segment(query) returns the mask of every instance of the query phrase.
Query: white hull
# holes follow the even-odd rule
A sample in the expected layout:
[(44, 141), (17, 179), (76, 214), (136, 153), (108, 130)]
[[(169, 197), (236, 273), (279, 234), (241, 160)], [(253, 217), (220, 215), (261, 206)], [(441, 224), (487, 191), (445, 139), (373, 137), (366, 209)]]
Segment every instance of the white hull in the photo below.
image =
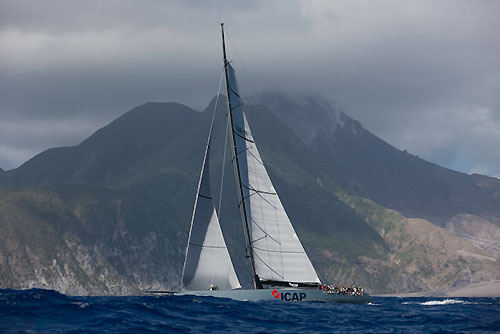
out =
[(278, 289), (242, 290), (244, 289), (226, 290), (190, 291), (173, 292), (173, 295), (182, 295), (207, 296), (221, 298), (227, 298), (240, 301), (269, 301), (292, 302), (303, 302), (312, 301), (348, 303), (367, 303), (371, 301), (371, 298), (367, 293), (362, 296), (357, 295), (337, 294), (331, 294), (325, 293), (321, 290), (311, 289), (276, 288)]

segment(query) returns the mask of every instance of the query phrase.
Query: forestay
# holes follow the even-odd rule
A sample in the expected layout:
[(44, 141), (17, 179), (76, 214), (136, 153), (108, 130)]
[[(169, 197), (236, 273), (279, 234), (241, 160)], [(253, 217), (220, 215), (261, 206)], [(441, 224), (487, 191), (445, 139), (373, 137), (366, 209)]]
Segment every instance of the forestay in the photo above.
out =
[(209, 172), (210, 134), (209, 136), (198, 187), (198, 191), (196, 196), (183, 271), (182, 284), (184, 290), (199, 291), (207, 290), (211, 287), (215, 286), (221, 290), (235, 289), (241, 287), (234, 269), (226, 246), (212, 199)]
[(255, 271), (262, 282), (266, 280), (301, 283), (321, 283), (297, 236), (271, 181), (258, 151), (244, 112), (239, 94), (233, 67), (228, 62), (227, 67), (228, 93), (231, 104), (232, 119), (234, 138), (239, 165), (239, 170), (242, 194), (244, 199), (247, 222), (250, 234), (250, 243), (254, 259)]

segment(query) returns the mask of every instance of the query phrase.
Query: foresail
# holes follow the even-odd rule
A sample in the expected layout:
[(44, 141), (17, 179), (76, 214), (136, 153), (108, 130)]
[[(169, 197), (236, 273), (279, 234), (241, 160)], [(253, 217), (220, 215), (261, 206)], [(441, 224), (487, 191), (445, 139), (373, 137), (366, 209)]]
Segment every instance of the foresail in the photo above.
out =
[(241, 287), (232, 264), (229, 253), (226, 246), (212, 199), (209, 174), (209, 145), (207, 145), (206, 157), (202, 169), (202, 173), (201, 177), (191, 224), (191, 227), (183, 273), (182, 281), (183, 289), (193, 291), (207, 290), (214, 285), (221, 290), (235, 289)]
[(254, 140), (241, 104), (233, 68), (229, 63), (227, 67), (229, 96), (231, 101), (231, 105), (234, 139), (238, 156), (240, 180), (245, 206), (247, 221), (249, 227), (251, 248), (253, 252), (255, 270), (261, 281), (276, 281), (302, 283), (321, 283), (300, 241), (297, 236), (269, 177)]

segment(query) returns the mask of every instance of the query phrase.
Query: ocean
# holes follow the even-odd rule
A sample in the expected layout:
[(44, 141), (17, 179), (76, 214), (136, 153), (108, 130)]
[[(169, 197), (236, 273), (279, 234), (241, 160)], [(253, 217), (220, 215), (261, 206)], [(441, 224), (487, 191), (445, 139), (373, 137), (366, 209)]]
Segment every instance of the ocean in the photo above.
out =
[(299, 303), (269, 302), (244, 302), (206, 297), (178, 296), (102, 297), (81, 297), (67, 296), (51, 290), (32, 289), (28, 290), (0, 290), (0, 333), (347, 333), (500, 333), (500, 298), (403, 298), (375, 297), (371, 304)]

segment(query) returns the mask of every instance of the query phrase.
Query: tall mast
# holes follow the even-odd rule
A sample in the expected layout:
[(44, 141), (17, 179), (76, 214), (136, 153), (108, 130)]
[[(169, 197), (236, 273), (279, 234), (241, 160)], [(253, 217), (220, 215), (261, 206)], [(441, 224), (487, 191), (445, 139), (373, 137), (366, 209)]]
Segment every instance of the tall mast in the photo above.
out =
[(246, 252), (251, 264), (254, 281), (254, 287), (257, 289), (262, 289), (262, 285), (256, 272), (254, 258), (251, 243), (248, 222), (246, 210), (241, 181), (238, 156), (233, 125), (233, 119), (230, 94), (227, 65), (229, 64), (227, 60), (226, 54), (224, 30), (224, 23), (221, 23), (223, 54), (225, 78), (227, 97), (228, 113), (230, 121), (233, 165), (235, 178), (237, 187), (238, 199), (238, 204), (241, 216), (246, 244)]

